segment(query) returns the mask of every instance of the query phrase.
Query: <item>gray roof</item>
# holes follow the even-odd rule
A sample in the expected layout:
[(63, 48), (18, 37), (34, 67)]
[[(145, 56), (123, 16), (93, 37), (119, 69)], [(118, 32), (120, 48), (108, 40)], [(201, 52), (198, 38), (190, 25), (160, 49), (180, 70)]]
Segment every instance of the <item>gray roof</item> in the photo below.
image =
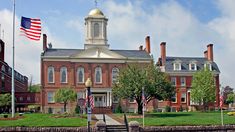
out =
[[(191, 73), (191, 70), (189, 70), (189, 65), (192, 61), (195, 62), (196, 62), (197, 66), (197, 70), (200, 70), (204, 68), (204, 64), (208, 62), (208, 60), (206, 58), (202, 57), (166, 57), (166, 61), (165, 70), (167, 72), (188, 72), (190, 71)], [(177, 61), (181, 61), (181, 70), (179, 71), (175, 71), (174, 68), (174, 62)], [(214, 62), (210, 62), (212, 66), (212, 71), (220, 72), (220, 71), (216, 63)]]
[[(42, 56), (47, 57), (69, 57), (73, 55), (75, 55), (85, 50), (83, 49), (56, 49), (52, 48), (54, 49), (47, 49), (42, 55)], [(137, 50), (109, 50), (123, 56), (127, 58), (144, 59), (151, 59), (151, 57), (146, 51), (142, 50), (143, 51)]]

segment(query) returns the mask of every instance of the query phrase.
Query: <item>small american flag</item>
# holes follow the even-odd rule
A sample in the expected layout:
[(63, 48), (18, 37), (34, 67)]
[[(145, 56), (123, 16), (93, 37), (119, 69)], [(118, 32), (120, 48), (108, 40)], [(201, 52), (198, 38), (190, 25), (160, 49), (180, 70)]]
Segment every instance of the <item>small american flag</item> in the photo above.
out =
[(223, 105), (223, 97), (224, 96), (220, 95), (220, 105), (221, 109)]
[(85, 105), (86, 107), (88, 104), (88, 96), (90, 101), (90, 106), (92, 110), (94, 107), (94, 102), (93, 97), (90, 90), (89, 92), (88, 90), (88, 94), (86, 98)]
[(41, 32), (41, 21), (40, 19), (30, 18), (22, 17), (21, 20), (21, 28), (20, 26), (21, 35), (25, 36), (31, 40), (39, 41), (40, 40)]

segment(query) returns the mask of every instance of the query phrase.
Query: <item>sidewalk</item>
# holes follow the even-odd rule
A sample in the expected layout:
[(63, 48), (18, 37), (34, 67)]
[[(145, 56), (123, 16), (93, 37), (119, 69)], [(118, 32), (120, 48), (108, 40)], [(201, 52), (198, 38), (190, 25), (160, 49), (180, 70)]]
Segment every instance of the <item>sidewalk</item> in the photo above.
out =
[[(109, 116), (105, 114), (106, 125), (123, 125), (117, 121), (113, 119)], [(99, 120), (103, 120), (103, 114), (95, 114), (95, 117)]]

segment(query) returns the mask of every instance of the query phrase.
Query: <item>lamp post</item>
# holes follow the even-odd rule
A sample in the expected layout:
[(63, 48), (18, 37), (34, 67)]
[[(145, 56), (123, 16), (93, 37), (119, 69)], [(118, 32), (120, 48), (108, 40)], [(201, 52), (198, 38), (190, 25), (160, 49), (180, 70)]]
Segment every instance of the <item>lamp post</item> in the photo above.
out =
[(90, 88), (92, 85), (92, 83), (90, 78), (88, 78), (85, 83), (85, 85), (87, 89), (87, 119), (88, 123), (87, 121), (88, 128), (88, 132), (90, 132), (90, 127), (91, 115), (91, 111), (90, 98), (90, 93), (91, 95), (90, 91), (91, 93)]

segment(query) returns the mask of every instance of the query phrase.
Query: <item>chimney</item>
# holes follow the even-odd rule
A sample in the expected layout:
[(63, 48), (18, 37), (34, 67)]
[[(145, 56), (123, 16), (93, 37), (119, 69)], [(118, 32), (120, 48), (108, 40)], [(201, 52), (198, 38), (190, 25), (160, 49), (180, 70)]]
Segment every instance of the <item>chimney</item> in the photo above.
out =
[(47, 35), (45, 34), (43, 34), (43, 51), (46, 51), (47, 49)]
[(161, 42), (160, 46), (161, 50), (161, 56), (162, 62), (162, 66), (165, 66), (166, 60), (166, 42)]
[(139, 48), (140, 51), (144, 50), (143, 49), (143, 45), (140, 45)]
[(145, 38), (146, 46), (146, 52), (150, 53), (151, 52), (150, 49), (150, 36), (148, 36)]
[(208, 59), (209, 61), (213, 61), (213, 44), (209, 44), (208, 46), (207, 44), (207, 53), (208, 51), (207, 55), (208, 53)]
[(208, 50), (204, 51), (204, 56), (207, 60), (208, 58), (208, 51), (206, 51)]

